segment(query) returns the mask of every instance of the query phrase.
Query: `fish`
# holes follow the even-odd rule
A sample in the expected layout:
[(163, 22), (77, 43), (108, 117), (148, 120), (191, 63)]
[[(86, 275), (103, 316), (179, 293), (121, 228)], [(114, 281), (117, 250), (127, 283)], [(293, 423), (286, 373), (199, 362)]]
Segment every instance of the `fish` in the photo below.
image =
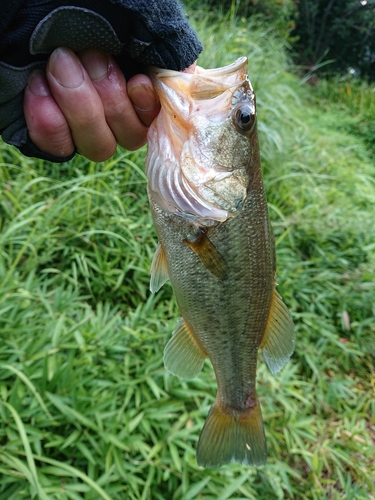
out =
[(150, 291), (156, 293), (169, 278), (182, 317), (164, 349), (164, 364), (171, 373), (183, 379), (191, 379), (199, 374), (207, 357), (211, 360), (217, 383), (217, 394), (201, 432), (196, 451), (198, 465), (212, 469), (234, 461), (253, 466), (265, 465), (267, 458), (267, 447), (260, 405), (256, 390), (256, 368), (259, 348), (268, 367), (274, 375), (282, 369), (293, 353), (295, 341), (294, 325), (289, 311), (276, 289), (276, 259), (274, 238), (270, 223), (260, 161), (255, 94), (248, 77), (248, 59), (243, 57), (222, 68), (206, 69), (198, 66), (194, 74), (153, 68), (151, 77), (161, 104), (161, 110), (149, 129), (146, 162), (147, 190), (158, 243), (151, 267)]

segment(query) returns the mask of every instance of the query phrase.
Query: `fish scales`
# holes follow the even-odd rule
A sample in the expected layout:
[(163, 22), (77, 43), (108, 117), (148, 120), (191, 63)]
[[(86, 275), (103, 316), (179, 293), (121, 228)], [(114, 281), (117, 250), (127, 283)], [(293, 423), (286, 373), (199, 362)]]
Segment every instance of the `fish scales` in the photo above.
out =
[[(155, 70), (155, 86), (161, 101), (162, 109), (149, 132), (149, 149), (146, 170), (149, 180), (148, 193), (159, 244), (152, 266), (151, 290), (156, 291), (169, 278), (173, 287), (182, 318), (165, 350), (164, 360), (168, 369), (179, 377), (190, 378), (198, 374), (207, 355), (211, 360), (218, 386), (216, 401), (209, 413), (198, 444), (197, 455), (198, 463), (206, 467), (216, 467), (235, 460), (252, 465), (265, 464), (267, 452), (260, 407), (256, 393), (256, 370), (258, 348), (263, 348), (264, 359), (273, 373), (282, 368), (293, 352), (294, 342), (293, 324), (288, 311), (275, 290), (276, 268), (274, 241), (269, 221), (266, 198), (261, 175), (255, 112), (255, 97), (246, 74), (247, 60), (242, 58), (232, 65), (216, 70), (199, 70), (198, 75), (190, 76), (163, 70)], [(193, 98), (191, 90), (193, 83), (201, 88), (213, 86), (214, 91), (205, 90), (201, 96), (197, 90)], [(177, 128), (178, 148), (173, 143), (173, 136), (167, 137), (164, 131), (172, 132)]]
[[(226, 370), (216, 370), (220, 398), (227, 406), (243, 409), (250, 392), (254, 390), (256, 362), (256, 353), (264, 330), (273, 289), (275, 272), (273, 254), (273, 246), (263, 224), (259, 222), (268, 214), (262, 190), (257, 196), (253, 195), (248, 197), (244, 209), (239, 216), (221, 224), (219, 228), (213, 228), (209, 234), (211, 242), (226, 261), (233, 263), (228, 269), (228, 276), (219, 282), (216, 277), (200, 264), (199, 259), (190, 249), (188, 245), (180, 245), (187, 235), (195, 230), (193, 224), (163, 213), (154, 207), (156, 229), (167, 255), (169, 277), (174, 285), (177, 302), (182, 315), (201, 342), (203, 349), (208, 353), (215, 369), (225, 358)], [(165, 222), (164, 217), (176, 218), (173, 222)], [(249, 262), (248, 266), (243, 266), (244, 260)], [(262, 254), (264, 259), (254, 258)]]

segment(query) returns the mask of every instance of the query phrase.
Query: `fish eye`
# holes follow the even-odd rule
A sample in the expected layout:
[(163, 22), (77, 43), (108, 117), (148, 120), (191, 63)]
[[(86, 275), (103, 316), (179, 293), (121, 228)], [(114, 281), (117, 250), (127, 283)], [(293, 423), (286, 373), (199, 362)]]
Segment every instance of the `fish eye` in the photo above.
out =
[(234, 124), (239, 132), (247, 132), (252, 129), (254, 125), (256, 120), (256, 116), (254, 111), (254, 107), (247, 104), (243, 104), (235, 110), (233, 116), (233, 120)]

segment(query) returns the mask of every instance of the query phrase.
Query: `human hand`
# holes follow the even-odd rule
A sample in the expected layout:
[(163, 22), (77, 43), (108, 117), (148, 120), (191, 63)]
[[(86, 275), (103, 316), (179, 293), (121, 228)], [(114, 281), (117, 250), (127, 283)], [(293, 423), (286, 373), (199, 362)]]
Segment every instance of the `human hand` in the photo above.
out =
[(41, 151), (59, 157), (66, 157), (72, 154), (75, 146), (81, 154), (93, 161), (104, 161), (114, 154), (117, 143), (129, 150), (137, 149), (146, 143), (148, 127), (159, 112), (160, 105), (150, 80), (146, 75), (140, 74), (134, 76), (127, 82), (113, 57), (99, 50), (87, 49), (77, 55), (67, 48), (59, 48), (52, 53), (47, 63), (46, 74), (39, 71), (32, 73), (24, 93), (24, 112), (30, 137)]

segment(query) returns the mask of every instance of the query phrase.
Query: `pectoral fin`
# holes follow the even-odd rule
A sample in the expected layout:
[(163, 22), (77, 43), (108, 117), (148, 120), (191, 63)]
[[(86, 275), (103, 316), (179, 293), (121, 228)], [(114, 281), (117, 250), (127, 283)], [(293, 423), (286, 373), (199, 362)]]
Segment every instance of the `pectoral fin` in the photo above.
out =
[(215, 276), (220, 279), (225, 279), (227, 275), (227, 266), (223, 258), (212, 243), (206, 234), (201, 228), (195, 241), (191, 241), (187, 239), (183, 242), (188, 244), (190, 248), (194, 251), (201, 261), (207, 270), (211, 272)]
[(196, 377), (202, 369), (206, 355), (201, 348), (189, 330), (183, 318), (174, 332), (172, 337), (167, 344), (164, 350), (164, 363), (167, 369), (173, 374), (181, 378), (188, 379)]
[(282, 301), (281, 297), (275, 289), (265, 333), (259, 347), (262, 348), (263, 358), (271, 372), (274, 374), (280, 371), (285, 365), (291, 356), (294, 350), (295, 339), (294, 326), (290, 313), (286, 306)]
[(156, 293), (164, 284), (169, 278), (167, 266), (166, 254), (164, 249), (160, 242), (159, 242), (155, 253), (153, 259), (151, 267), (150, 292)]

